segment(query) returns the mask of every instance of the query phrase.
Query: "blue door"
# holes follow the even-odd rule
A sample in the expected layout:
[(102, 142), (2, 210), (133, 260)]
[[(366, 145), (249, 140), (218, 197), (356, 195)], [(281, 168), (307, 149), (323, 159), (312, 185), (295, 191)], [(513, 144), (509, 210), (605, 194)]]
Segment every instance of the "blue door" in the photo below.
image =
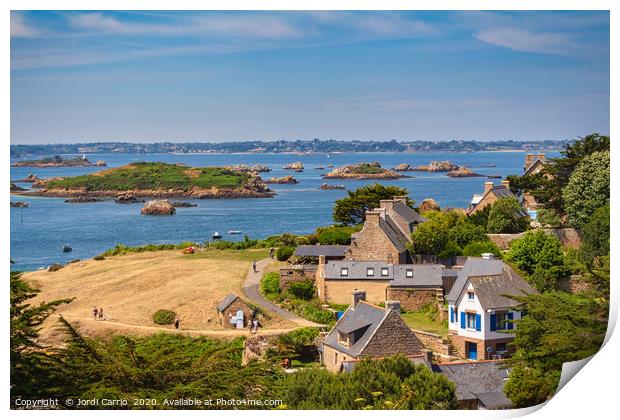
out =
[(468, 358), (468, 359), (477, 360), (477, 344), (475, 343), (470, 342), (466, 342), (466, 350)]

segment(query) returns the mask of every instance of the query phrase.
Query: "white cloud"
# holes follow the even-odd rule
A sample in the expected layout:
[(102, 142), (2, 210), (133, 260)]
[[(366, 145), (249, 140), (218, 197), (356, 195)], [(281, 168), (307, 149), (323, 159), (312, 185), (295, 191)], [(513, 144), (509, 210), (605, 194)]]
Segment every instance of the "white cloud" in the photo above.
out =
[(536, 32), (513, 28), (492, 28), (479, 31), (474, 35), (476, 39), (491, 44), (522, 52), (565, 55), (563, 54), (569, 54), (579, 48), (579, 45), (574, 42), (571, 36), (562, 33)]
[(39, 36), (40, 32), (36, 28), (31, 26), (26, 22), (23, 14), (19, 12), (11, 12), (10, 19), (10, 31), (11, 37), (20, 38), (30, 38)]

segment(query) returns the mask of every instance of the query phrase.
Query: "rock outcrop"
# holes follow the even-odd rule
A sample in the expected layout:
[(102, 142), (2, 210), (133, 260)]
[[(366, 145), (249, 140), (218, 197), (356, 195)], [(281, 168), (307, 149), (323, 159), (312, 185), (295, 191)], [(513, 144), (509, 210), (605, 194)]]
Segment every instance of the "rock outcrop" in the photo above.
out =
[(11, 201), (10, 203), (10, 207), (21, 208), (25, 208), (29, 207), (29, 204), (25, 202), (20, 201), (14, 202)]
[(412, 166), (406, 163), (402, 163), (393, 168), (394, 171), (401, 172), (413, 171), (414, 169)]
[(103, 201), (95, 197), (89, 196), (84, 195), (86, 196), (79, 196), (71, 198), (64, 200), (65, 203), (85, 203), (96, 202)]
[(337, 168), (322, 177), (326, 179), (396, 179), (405, 177), (405, 176), (390, 170), (382, 168), (379, 162), (366, 162)]
[(410, 170), (416, 171), (429, 172), (448, 172), (458, 170), (460, 166), (450, 161), (432, 161), (427, 165), (422, 165)]
[(176, 211), (172, 203), (168, 200), (152, 200), (145, 203), (145, 204), (141, 210), (141, 214), (146, 215), (174, 215)]
[(33, 188), (43, 188), (47, 187), (48, 182), (65, 179), (62, 177), (50, 177), (48, 178), (38, 179), (33, 182), (32, 187)]
[(419, 206), (418, 212), (423, 213), (431, 211), (438, 211), (440, 210), (440, 206), (438, 204), (435, 200), (431, 198), (428, 198), (423, 200)]
[(197, 207), (198, 205), (194, 203), (174, 201), (172, 204), (175, 208), (184, 207)]
[(325, 190), (344, 190), (346, 186), (342, 185), (330, 185), (326, 183), (323, 183), (320, 187), (320, 189)]
[(250, 173), (255, 172), (259, 173), (264, 172), (270, 172), (271, 170), (268, 166), (259, 164), (251, 165), (242, 164), (238, 164), (236, 165), (231, 165), (226, 167), (227, 169), (232, 170), (238, 172), (243, 172)]
[(459, 168), (448, 173), (447, 176), (452, 177), (458, 178), (467, 177), (482, 177), (483, 175), (472, 172), (471, 170), (463, 166), (460, 166)]
[(97, 160), (95, 164), (95, 166), (103, 167), (107, 166), (106, 162), (103, 160)]
[(26, 189), (22, 188), (11, 182), (10, 185), (10, 192), (15, 192), (26, 191)]
[(264, 182), (267, 184), (296, 184), (299, 182), (292, 176), (288, 175), (280, 178), (271, 178), (268, 180)]
[(134, 203), (143, 202), (143, 200), (141, 200), (137, 199), (133, 193), (129, 192), (128, 193), (124, 193), (118, 194), (115, 200), (116, 203), (121, 204), (130, 204)]
[(17, 182), (32, 183), (38, 180), (39, 178), (35, 175), (31, 173), (25, 178), (17, 181)]
[(299, 171), (299, 170), (303, 171), (304, 167), (303, 163), (299, 162), (295, 162), (293, 163), (285, 164), (283, 167), (283, 169), (294, 170)]

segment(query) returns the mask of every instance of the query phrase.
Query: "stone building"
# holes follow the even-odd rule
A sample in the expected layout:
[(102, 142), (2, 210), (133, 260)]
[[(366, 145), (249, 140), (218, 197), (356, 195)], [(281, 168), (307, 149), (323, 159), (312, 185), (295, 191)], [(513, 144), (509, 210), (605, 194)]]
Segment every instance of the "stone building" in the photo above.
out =
[(365, 358), (377, 358), (391, 356), (397, 354), (402, 354), (408, 357), (416, 358), (424, 355), (423, 348), (421, 343), (400, 317), (400, 302), (387, 301), (385, 309), (365, 302), (365, 291), (355, 291), (351, 294), (352, 298), (350, 306), (325, 338), (320, 348), (321, 360), (323, 364), (329, 371), (338, 372), (342, 370), (344, 362), (356, 361)]
[(375, 304), (396, 300), (400, 301), (402, 308), (409, 311), (415, 311), (431, 304), (443, 303), (445, 284), (450, 285), (454, 282), (453, 278), (454, 274), (452, 270), (445, 270), (442, 265), (434, 264), (391, 264), (375, 261), (324, 261), (321, 256), (317, 271), (316, 280), (317, 295), (321, 301), (335, 303), (345, 304), (349, 302), (350, 293), (355, 290), (365, 290), (366, 301)]
[(221, 325), (231, 328), (244, 328), (250, 324), (248, 324), (253, 314), (253, 309), (243, 300), (234, 293), (229, 293), (217, 306), (218, 315)]
[(286, 266), (279, 269), (279, 283), (281, 291), (286, 291), (291, 284), (306, 281), (311, 281), (314, 283), (316, 280), (317, 264), (293, 264), (295, 265)]
[[(510, 185), (508, 180), (502, 180), (500, 185), (494, 185), (494, 183), (490, 181), (484, 183), (484, 192), (481, 194), (475, 194), (472, 199), (469, 207), (466, 212), (468, 216), (482, 210), (496, 202), (499, 198), (513, 197), (518, 199), (514, 193), (513, 194), (509, 187)], [(527, 213), (523, 209), (523, 216), (527, 216)]]
[(524, 168), (523, 167), (524, 172), (522, 176), (534, 175), (542, 171), (543, 168), (546, 161), (546, 157), (544, 153), (535, 154), (529, 153), (525, 155)]
[(521, 278), (509, 265), (489, 254), (482, 257), (469, 257), (459, 274), (456, 282), (446, 297), (449, 305), (449, 321), (448, 325), (449, 335), (454, 351), (459, 357), (476, 360), (500, 359), (508, 356), (513, 350), (510, 345), (514, 338), (512, 331), (516, 327), (513, 321), (521, 318), (521, 312), (514, 309), (519, 303), (507, 296), (519, 296), (538, 293), (535, 289)]
[(406, 246), (411, 242), (411, 233), (416, 229), (417, 225), (426, 221), (426, 220), (406, 204), (406, 196), (397, 196), (390, 200), (380, 200), (380, 208), (367, 211), (364, 225), (361, 231), (353, 235), (351, 244), (345, 253), (345, 259), (363, 261), (382, 261), (395, 264), (403, 264), (412, 261)]

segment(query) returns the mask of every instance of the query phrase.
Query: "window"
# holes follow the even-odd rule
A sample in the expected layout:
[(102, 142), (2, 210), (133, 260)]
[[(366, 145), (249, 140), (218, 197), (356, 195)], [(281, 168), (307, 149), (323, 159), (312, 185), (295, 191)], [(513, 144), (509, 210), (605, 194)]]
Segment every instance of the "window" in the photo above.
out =
[(367, 268), (367, 276), (374, 276), (374, 268)]
[(496, 346), (496, 353), (503, 353), (507, 351), (506, 347), (506, 343), (497, 343)]
[(496, 315), (496, 329), (500, 330), (506, 328), (507, 311), (497, 311), (495, 315)]
[(413, 269), (406, 269), (406, 277), (409, 278), (413, 278)]
[(381, 267), (381, 276), (388, 276), (389, 272), (387, 267), (383, 267), (382, 269)]
[(338, 362), (338, 354), (336, 351), (334, 354), (334, 364), (337, 364)]
[(349, 347), (350, 343), (349, 339), (349, 335), (341, 332), (339, 332), (338, 337), (338, 343), (344, 346)]
[(341, 276), (348, 276), (348, 268), (346, 267), (342, 267), (341, 270)]
[(475, 313), (467, 312), (466, 315), (466, 325), (468, 329), (476, 329), (476, 315)]
[(475, 292), (470, 291), (468, 292), (467, 293), (467, 297), (468, 301), (474, 301), (475, 294), (473, 293)]

